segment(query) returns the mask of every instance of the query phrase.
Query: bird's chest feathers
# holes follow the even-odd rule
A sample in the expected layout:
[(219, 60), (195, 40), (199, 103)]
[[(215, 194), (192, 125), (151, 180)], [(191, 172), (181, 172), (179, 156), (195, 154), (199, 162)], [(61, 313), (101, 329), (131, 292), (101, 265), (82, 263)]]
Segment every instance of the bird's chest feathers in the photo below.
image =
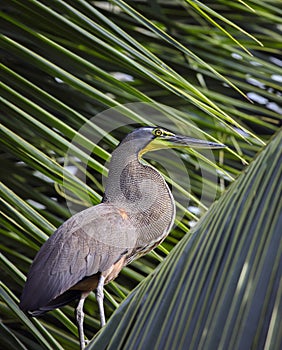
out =
[(128, 162), (121, 170), (115, 169), (114, 178), (109, 178), (109, 184), (106, 190), (106, 198), (108, 203), (112, 203), (119, 208), (120, 214), (125, 221), (130, 221), (131, 225), (136, 229), (138, 238), (136, 244), (144, 244), (149, 241), (152, 243), (158, 241), (167, 235), (174, 220), (175, 209), (172, 195), (163, 177), (153, 168), (149, 166), (145, 166), (135, 162)]

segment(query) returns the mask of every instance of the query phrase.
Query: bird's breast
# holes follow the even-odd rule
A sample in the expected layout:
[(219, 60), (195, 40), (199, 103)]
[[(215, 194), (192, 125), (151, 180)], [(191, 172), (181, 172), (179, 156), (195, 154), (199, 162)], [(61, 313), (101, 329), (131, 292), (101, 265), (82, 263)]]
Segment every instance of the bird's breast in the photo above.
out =
[(152, 249), (168, 235), (174, 221), (175, 213), (175, 205), (174, 200), (169, 188), (162, 175), (151, 166), (142, 164), (136, 159), (124, 160), (117, 159), (121, 155), (116, 154), (111, 165), (104, 198), (104, 202), (114, 205), (118, 209), (121, 216), (128, 225), (128, 233), (134, 236), (134, 245), (131, 250), (133, 255), (138, 251), (140, 252), (147, 251), (147, 248)]

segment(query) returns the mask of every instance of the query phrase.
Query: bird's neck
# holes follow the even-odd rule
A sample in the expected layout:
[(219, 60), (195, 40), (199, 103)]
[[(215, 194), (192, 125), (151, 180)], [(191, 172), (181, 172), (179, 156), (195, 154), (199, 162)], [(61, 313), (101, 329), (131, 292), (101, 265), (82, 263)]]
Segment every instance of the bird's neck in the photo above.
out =
[[(109, 168), (109, 174), (104, 196), (103, 203), (112, 204), (122, 212), (125, 219), (129, 219), (132, 239), (135, 239), (134, 248), (129, 254), (128, 261), (145, 253), (161, 242), (167, 235), (171, 229), (175, 216), (175, 206), (173, 198), (169, 188), (161, 174), (152, 167), (144, 164), (138, 158), (138, 154), (133, 156), (129, 149), (128, 154), (117, 149), (112, 156)], [(145, 251), (142, 247), (146, 247)]]
[(109, 167), (109, 171), (103, 202), (114, 204), (124, 208), (134, 208), (138, 207), (140, 209), (150, 207), (159, 201), (159, 197), (164, 201), (172, 201), (172, 195), (162, 175), (149, 165), (145, 165), (139, 157), (137, 152), (132, 155), (132, 150), (123, 150), (123, 153), (118, 148), (113, 152)]

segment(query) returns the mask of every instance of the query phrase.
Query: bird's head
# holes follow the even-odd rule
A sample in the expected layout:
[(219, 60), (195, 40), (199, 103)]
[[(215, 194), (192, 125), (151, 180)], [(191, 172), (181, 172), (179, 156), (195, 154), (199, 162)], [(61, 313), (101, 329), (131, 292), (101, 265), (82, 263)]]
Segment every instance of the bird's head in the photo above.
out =
[(203, 148), (213, 149), (224, 148), (225, 145), (217, 143), (204, 140), (197, 139), (190, 137), (178, 135), (164, 128), (160, 127), (141, 127), (128, 134), (122, 143), (130, 141), (134, 144), (139, 146), (137, 147), (139, 156), (141, 156), (147, 152), (157, 150), (171, 148), (182, 148), (187, 147), (192, 148), (205, 149)]

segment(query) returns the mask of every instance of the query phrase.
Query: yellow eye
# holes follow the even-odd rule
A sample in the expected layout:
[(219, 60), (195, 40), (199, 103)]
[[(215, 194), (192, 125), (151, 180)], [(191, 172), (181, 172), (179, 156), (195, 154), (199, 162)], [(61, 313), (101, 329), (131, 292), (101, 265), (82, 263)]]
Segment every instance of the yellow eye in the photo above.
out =
[(163, 131), (160, 129), (155, 129), (153, 132), (155, 136), (162, 136), (163, 135)]

